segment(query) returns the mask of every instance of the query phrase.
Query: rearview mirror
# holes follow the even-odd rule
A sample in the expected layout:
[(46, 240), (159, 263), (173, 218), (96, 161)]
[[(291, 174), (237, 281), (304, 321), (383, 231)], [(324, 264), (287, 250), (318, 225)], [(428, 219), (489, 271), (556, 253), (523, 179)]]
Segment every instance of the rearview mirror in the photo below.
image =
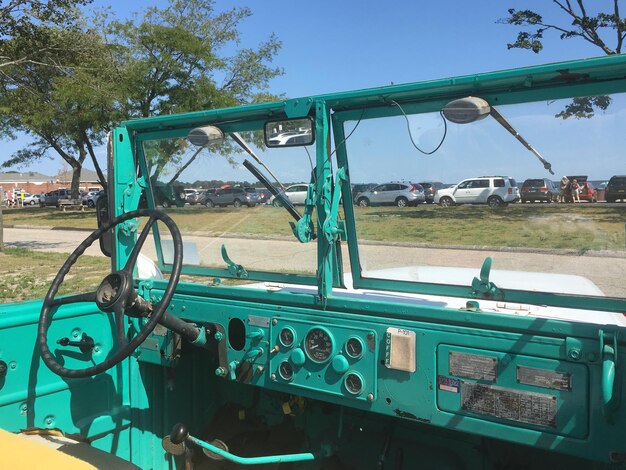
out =
[(274, 121), (266, 122), (264, 129), (265, 144), (269, 147), (285, 147), (311, 145), (314, 141), (314, 130), (313, 121), (310, 117), (301, 119)]

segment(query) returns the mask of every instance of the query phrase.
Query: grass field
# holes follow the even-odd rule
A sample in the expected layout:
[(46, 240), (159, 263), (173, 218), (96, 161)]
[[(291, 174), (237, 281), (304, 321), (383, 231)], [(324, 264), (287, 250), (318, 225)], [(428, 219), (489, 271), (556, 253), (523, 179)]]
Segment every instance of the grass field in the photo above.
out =
[[(447, 245), (513, 246), (517, 247), (571, 249), (580, 251), (595, 250), (625, 250), (626, 205), (608, 206), (604, 204), (514, 204), (507, 207), (494, 209), (484, 206), (460, 206), (445, 208), (432, 205), (405, 208), (385, 207), (355, 208), (357, 231), (360, 240), (423, 243)], [(207, 208), (198, 206), (167, 210), (183, 232), (227, 233), (267, 236), (293, 236), (288, 223), (292, 220), (285, 210), (271, 207), (239, 208)], [(63, 213), (56, 209), (27, 208), (22, 210), (5, 210), (3, 224), (96, 228), (95, 214), (93, 210)]]
[[(40, 252), (20, 249), (5, 249), (0, 255), (0, 265), (3, 269), (0, 273), (0, 303), (15, 302), (31, 299), (43, 298), (46, 294), (54, 277), (67, 258), (67, 253)], [(58, 295), (92, 291), (99, 285), (105, 275), (110, 272), (110, 259), (102, 257), (82, 256), (66, 277)]]

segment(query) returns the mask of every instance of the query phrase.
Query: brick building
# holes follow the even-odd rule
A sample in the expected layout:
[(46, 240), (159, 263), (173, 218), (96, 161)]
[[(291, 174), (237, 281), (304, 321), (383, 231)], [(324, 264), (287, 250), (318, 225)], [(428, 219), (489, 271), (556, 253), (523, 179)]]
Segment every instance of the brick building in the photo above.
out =
[[(68, 190), (71, 186), (72, 175), (71, 171), (60, 171), (58, 175), (54, 176), (49, 176), (36, 172), (29, 171), (23, 172), (10, 171), (8, 172), (0, 172), (0, 187), (6, 192), (10, 190), (21, 190), (27, 193), (34, 194), (46, 193), (53, 190), (67, 188)], [(81, 172), (81, 179), (79, 188), (85, 191), (102, 189), (96, 173), (93, 171), (83, 168)]]

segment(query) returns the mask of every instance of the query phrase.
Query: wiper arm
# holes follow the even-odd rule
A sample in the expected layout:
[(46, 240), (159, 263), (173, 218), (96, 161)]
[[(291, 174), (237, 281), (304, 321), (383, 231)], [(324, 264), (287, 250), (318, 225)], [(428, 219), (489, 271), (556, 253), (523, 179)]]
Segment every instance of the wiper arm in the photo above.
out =
[[(264, 163), (254, 152), (241, 137), (238, 132), (229, 133), (233, 139), (245, 151), (253, 158), (254, 158), (256, 162), (263, 166), (266, 170), (274, 179), (284, 192), (285, 188), (284, 186), (280, 181), (273, 173)], [(269, 187), (267, 188), (271, 191)]]
[(302, 217), (302, 216), (289, 199), (285, 197), (284, 192), (279, 191), (251, 162), (246, 159), (243, 161), (243, 165), (271, 192), (273, 196), (279, 199), (286, 209), (292, 216), (298, 222)]

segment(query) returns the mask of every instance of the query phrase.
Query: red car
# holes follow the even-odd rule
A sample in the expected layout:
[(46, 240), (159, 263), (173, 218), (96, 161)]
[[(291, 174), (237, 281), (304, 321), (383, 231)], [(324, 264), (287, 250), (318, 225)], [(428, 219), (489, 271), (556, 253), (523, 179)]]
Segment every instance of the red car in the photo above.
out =
[[(568, 178), (571, 183), (575, 178), (581, 187), (581, 190), (579, 194), (580, 201), (597, 202), (597, 191), (590, 182), (588, 182), (586, 176), (569, 176)], [(565, 202), (573, 202), (573, 198), (570, 191), (565, 191)]]

